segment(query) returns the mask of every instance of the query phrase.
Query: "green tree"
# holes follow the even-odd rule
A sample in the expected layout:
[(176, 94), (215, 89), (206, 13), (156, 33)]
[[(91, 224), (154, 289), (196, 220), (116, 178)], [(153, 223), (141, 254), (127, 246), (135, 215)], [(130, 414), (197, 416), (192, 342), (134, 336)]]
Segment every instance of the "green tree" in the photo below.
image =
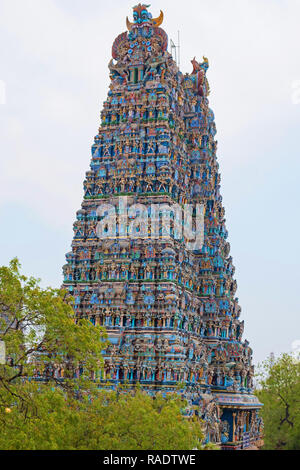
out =
[[(0, 407), (4, 408), (19, 407), (28, 411), (32, 404), (31, 394), (29, 384), (38, 369), (42, 378), (50, 384), (54, 383), (68, 393), (78, 394), (85, 381), (85, 379), (91, 387), (92, 383), (89, 379), (94, 371), (100, 369), (103, 361), (101, 352), (105, 346), (105, 333), (102, 328), (93, 326), (89, 320), (76, 320), (72, 305), (73, 299), (67, 296), (66, 291), (51, 289), (42, 289), (39, 285), (39, 280), (21, 275), (19, 262), (14, 258), (8, 267), (0, 267), (0, 341), (4, 342), (6, 351), (6, 363), (0, 366)], [(79, 380), (74, 378), (75, 370), (84, 364), (83, 371)], [(63, 380), (52, 372), (54, 368), (62, 368), (64, 376)]]
[(274, 361), (270, 358), (261, 365), (259, 375), (259, 387), (257, 394), (260, 400), (264, 405), (261, 412), (263, 417), (265, 430), (264, 433), (265, 449), (286, 450), (300, 450), (300, 361), (292, 355), (284, 354)]
[(98, 403), (102, 431), (101, 436), (94, 432), (98, 422), (92, 423), (91, 436), (94, 436), (94, 446), (98, 449), (127, 450), (182, 450), (200, 448), (203, 436), (200, 419), (188, 419), (183, 416), (182, 412), (186, 405), (176, 393), (164, 398), (158, 393), (155, 399), (139, 390), (133, 395), (127, 393), (115, 394), (108, 396), (109, 402), (108, 406), (103, 407), (101, 399)]
[[(102, 361), (101, 352), (107, 344), (104, 330), (94, 326), (87, 320), (76, 321), (70, 298), (60, 290), (42, 289), (36, 279), (21, 276), (19, 262), (15, 259), (6, 267), (0, 267), (0, 341), (4, 341), (6, 346), (6, 364), (0, 366), (0, 448), (4, 450), (167, 450), (202, 448), (203, 433), (200, 420), (196, 418), (190, 419), (184, 417), (182, 412), (187, 404), (175, 393), (165, 398), (158, 394), (155, 399), (139, 390), (134, 393), (123, 387), (116, 392), (100, 391), (97, 387), (97, 380), (91, 380), (92, 373), (101, 367)], [(65, 372), (63, 378), (54, 377), (50, 369), (61, 365)], [(81, 379), (74, 378), (74, 369), (84, 365)], [(41, 380), (37, 380), (37, 368), (41, 375)]]

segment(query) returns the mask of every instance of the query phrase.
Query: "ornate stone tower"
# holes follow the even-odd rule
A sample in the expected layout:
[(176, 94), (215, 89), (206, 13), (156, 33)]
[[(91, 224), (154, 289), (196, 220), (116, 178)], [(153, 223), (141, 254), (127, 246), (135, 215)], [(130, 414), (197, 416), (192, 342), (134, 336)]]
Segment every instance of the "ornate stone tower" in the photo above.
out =
[(220, 192), (220, 176), (216, 155), (217, 147), (214, 115), (208, 103), (209, 87), (206, 76), (209, 65), (206, 57), (201, 64), (194, 59), (192, 73), (183, 76), (168, 50), (168, 38), (161, 26), (164, 13), (154, 20), (146, 5), (139, 5), (134, 7), (133, 22), (127, 21), (128, 32), (124, 32), (115, 40), (109, 65), (111, 85), (102, 113), (102, 122), (92, 149), (92, 161), (84, 185), (84, 200), (74, 225), (74, 238), (64, 271), (64, 286), (75, 298), (77, 317), (88, 317), (92, 322), (106, 327), (111, 345), (106, 351), (104, 371), (94, 376), (100, 387), (114, 389), (121, 383), (132, 389), (138, 382), (148, 393), (180, 391), (190, 404), (187, 413), (196, 413), (202, 416), (206, 424), (207, 439), (222, 444), (223, 448), (243, 448), (256, 445), (261, 437), (261, 422), (258, 416), (260, 404), (252, 393), (253, 379), (252, 352), (247, 341), (242, 341), (244, 323), (239, 320), (241, 310), (235, 295), (237, 290)]

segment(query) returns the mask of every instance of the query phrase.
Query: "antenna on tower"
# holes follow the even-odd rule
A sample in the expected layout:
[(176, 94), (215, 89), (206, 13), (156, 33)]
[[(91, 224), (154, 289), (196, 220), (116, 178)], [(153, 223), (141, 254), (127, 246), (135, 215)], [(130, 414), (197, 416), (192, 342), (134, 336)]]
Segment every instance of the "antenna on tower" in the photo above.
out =
[(172, 56), (175, 61), (177, 66), (180, 68), (180, 33), (178, 30), (178, 42), (177, 46), (172, 39), (170, 39), (171, 51)]

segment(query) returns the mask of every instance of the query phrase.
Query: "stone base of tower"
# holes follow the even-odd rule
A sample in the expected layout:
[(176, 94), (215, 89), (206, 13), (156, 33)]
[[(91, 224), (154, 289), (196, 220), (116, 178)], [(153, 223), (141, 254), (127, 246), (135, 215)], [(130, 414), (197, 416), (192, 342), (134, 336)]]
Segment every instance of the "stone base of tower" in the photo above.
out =
[(262, 420), (259, 416), (259, 411), (262, 406), (255, 395), (248, 393), (233, 392), (229, 391), (223, 392), (215, 391), (214, 394), (218, 405), (221, 411), (221, 420), (229, 424), (229, 430), (225, 439), (223, 438), (221, 442), (222, 450), (257, 450), (263, 445), (263, 441), (261, 440), (262, 432)]

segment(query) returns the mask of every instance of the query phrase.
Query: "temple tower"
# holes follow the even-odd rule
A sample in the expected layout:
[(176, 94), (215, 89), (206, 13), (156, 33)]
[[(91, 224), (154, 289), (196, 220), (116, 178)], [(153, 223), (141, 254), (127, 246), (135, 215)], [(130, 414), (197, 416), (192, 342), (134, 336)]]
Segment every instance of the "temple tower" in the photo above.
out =
[(113, 45), (109, 66), (111, 83), (101, 116), (101, 124), (93, 145), (91, 165), (84, 183), (84, 199), (74, 226), (74, 238), (64, 271), (64, 286), (74, 297), (77, 317), (88, 317), (93, 323), (105, 326), (111, 344), (105, 352), (105, 368), (95, 378), (101, 388), (115, 389), (120, 384), (132, 389), (138, 383), (150, 394), (179, 391), (190, 403), (187, 413), (200, 414), (206, 423), (207, 440), (223, 444), (223, 448), (239, 449), (256, 445), (261, 438), (261, 421), (258, 415), (260, 404), (252, 393), (253, 381), (252, 351), (248, 342), (242, 340), (244, 325), (240, 320), (241, 309), (236, 298), (236, 284), (220, 191), (220, 182), (214, 114), (209, 107), (208, 61), (205, 57), (202, 62), (192, 61), (193, 71), (183, 76), (168, 50), (168, 38), (161, 26), (164, 13), (154, 20), (146, 5), (139, 4), (134, 9), (132, 23), (127, 19), (127, 31), (118, 36)]

